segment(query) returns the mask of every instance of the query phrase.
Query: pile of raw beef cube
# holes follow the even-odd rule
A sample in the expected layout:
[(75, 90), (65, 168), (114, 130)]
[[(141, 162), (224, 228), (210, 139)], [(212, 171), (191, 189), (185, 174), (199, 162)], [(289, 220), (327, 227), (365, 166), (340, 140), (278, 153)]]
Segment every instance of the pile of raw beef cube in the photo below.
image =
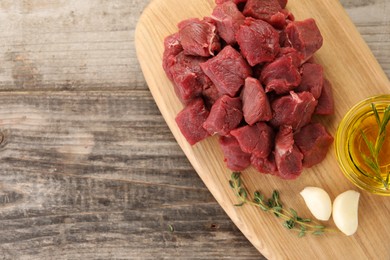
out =
[(185, 138), (192, 145), (211, 135), (218, 135), (227, 166), (234, 171), (241, 171), (251, 165), (261, 173), (273, 174), (284, 179), (294, 179), (301, 174), (303, 167), (311, 167), (323, 160), (333, 139), (322, 124), (314, 122), (313, 115), (331, 115), (334, 110), (331, 85), (324, 77), (322, 65), (314, 63), (312, 56), (322, 45), (323, 39), (314, 19), (295, 21), (293, 15), (285, 9), (288, 0), (216, 0), (216, 5), (210, 17), (189, 19), (178, 23), (178, 32), (167, 37), (164, 42), (163, 67), (168, 77), (173, 83), (176, 94), (185, 107), (176, 117), (177, 124)]

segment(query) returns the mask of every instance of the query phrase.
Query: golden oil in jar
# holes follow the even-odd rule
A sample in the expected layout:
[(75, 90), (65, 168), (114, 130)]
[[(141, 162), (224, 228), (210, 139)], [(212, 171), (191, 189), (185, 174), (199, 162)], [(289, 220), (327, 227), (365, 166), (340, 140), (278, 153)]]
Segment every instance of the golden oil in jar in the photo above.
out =
[[(379, 132), (379, 127), (375, 116), (373, 112), (369, 112), (359, 120), (355, 123), (357, 124), (355, 128), (356, 129), (350, 139), (349, 147), (352, 161), (356, 166), (362, 173), (363, 175), (376, 176), (372, 169), (368, 166), (366, 161), (364, 160), (364, 156), (369, 157), (371, 156), (369, 148), (366, 142), (363, 137), (363, 132), (368, 140), (372, 142), (374, 146)], [(378, 155), (378, 161), (382, 178), (386, 180), (387, 173), (390, 169), (390, 128), (386, 128), (386, 133), (387, 139), (386, 137)], [(383, 119), (383, 108), (382, 111), (378, 110), (379, 117)], [(379, 185), (383, 185), (380, 182)]]
[(390, 196), (390, 189), (385, 187), (384, 182), (387, 178), (387, 174), (390, 170), (390, 126), (387, 127), (385, 140), (378, 156), (378, 163), (380, 166), (380, 172), (382, 180), (376, 176), (376, 173), (369, 167), (364, 159), (364, 155), (368, 157), (371, 153), (363, 137), (362, 132), (366, 135), (367, 139), (375, 146), (379, 128), (371, 104), (375, 105), (380, 118), (382, 118), (386, 107), (390, 105), (390, 95), (383, 95), (369, 98), (360, 102), (350, 109), (341, 121), (338, 127), (335, 138), (335, 149), (338, 162), (343, 173), (353, 184), (362, 189), (372, 193), (386, 196)]

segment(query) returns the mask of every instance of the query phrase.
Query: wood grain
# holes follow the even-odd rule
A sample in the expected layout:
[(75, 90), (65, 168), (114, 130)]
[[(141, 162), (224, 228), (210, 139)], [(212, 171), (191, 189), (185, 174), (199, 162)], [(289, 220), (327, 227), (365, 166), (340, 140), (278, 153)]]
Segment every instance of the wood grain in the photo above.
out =
[(55, 0), (25, 1), (21, 0), (13, 1), (4, 0), (0, 9), (0, 24), (1, 38), (0, 59), (2, 60), (0, 78), (0, 89), (36, 89), (40, 90), (53, 89), (62, 89), (69, 90), (82, 88), (103, 89), (108, 86), (112, 89), (145, 89), (145, 84), (137, 62), (133, 45), (135, 25), (139, 15), (148, 2), (144, 0), (120, 1), (85, 0), (81, 1), (73, 0), (69, 1)]
[[(0, 229), (0, 258), (5, 259), (240, 259), (265, 259), (238, 230), (212, 196), (189, 163), (160, 114), (151, 96), (137, 60), (134, 45), (134, 30), (142, 10), (149, 4), (150, 0), (31, 0), (0, 0), (0, 92), (0, 133), (6, 138), (0, 145)], [(390, 77), (390, 6), (388, 0), (342, 0), (341, 2), (386, 73)], [(174, 226), (174, 232), (169, 231), (168, 225)]]
[[(51, 259), (54, 253), (58, 259), (162, 259), (194, 255), (194, 259), (230, 254), (249, 259), (259, 257), (254, 248), (240, 251), (248, 245), (246, 240), (226, 216), (201, 182), (192, 175), (192, 171), (155, 106), (153, 99), (146, 92), (123, 92), (107, 93), (92, 92), (84, 93), (56, 92), (49, 95), (44, 92), (0, 93), (0, 129), (4, 136), (0, 151), (1, 168), (0, 175), (0, 255), (5, 259)], [(230, 244), (229, 248), (220, 248), (219, 242)], [(174, 232), (170, 232), (168, 225), (174, 226)]]
[[(0, 90), (92, 90), (108, 90), (139, 89), (147, 90), (147, 86), (143, 78), (136, 56), (134, 46), (134, 30), (140, 14), (150, 0), (118, 0), (113, 2), (101, 0), (86, 0), (81, 2), (76, 0), (63, 1), (59, 0), (36, 0), (32, 2), (20, 0), (3, 0), (0, 4)], [(387, 0), (341, 0), (349, 14), (388, 76), (390, 76), (390, 58), (389, 19), (390, 8)]]
[[(390, 258), (390, 250), (386, 249), (386, 241), (390, 228), (386, 227), (378, 228), (377, 223), (387, 222), (387, 216), (390, 212), (389, 199), (362, 192), (359, 212), (361, 229), (352, 237), (329, 235), (319, 241), (317, 237), (306, 237), (303, 242), (293, 232), (287, 233), (270, 214), (259, 218), (261, 210), (248, 207), (234, 207), (236, 200), (228, 184), (229, 172), (224, 165), (222, 152), (218, 147), (217, 137), (208, 138), (194, 146), (190, 146), (180, 132), (174, 120), (176, 115), (183, 107), (175, 94), (172, 86), (161, 67), (161, 60), (163, 49), (163, 39), (176, 31), (178, 22), (184, 19), (209, 15), (214, 5), (212, 0), (199, 0), (189, 4), (176, 0), (155, 0), (148, 6), (140, 20), (136, 32), (136, 40), (137, 54), (146, 80), (160, 110), (176, 139), (196, 171), (219, 203), (244, 234), (263, 255), (271, 259), (298, 259), (319, 257), (327, 259), (346, 255), (352, 259), (365, 258)], [(340, 120), (350, 107), (363, 98), (389, 91), (390, 83), (387, 77), (340, 4), (336, 0), (298, 1), (291, 0), (287, 7), (300, 20), (312, 17), (316, 20), (324, 38), (324, 45), (315, 56), (316, 61), (323, 65), (326, 77), (332, 82), (336, 108), (335, 115), (322, 120), (333, 135)], [(260, 188), (263, 193), (270, 194), (274, 188), (285, 195), (285, 204), (293, 208), (303, 209), (299, 193), (305, 186), (319, 186), (325, 188), (333, 199), (346, 189), (357, 189), (343, 177), (333, 153), (329, 153), (321, 165), (306, 170), (298, 180), (284, 181), (274, 177), (259, 174), (253, 169), (244, 171), (243, 179), (248, 189), (252, 192)], [(370, 215), (370, 220), (363, 217), (368, 211)], [(304, 207), (301, 214), (308, 214)]]

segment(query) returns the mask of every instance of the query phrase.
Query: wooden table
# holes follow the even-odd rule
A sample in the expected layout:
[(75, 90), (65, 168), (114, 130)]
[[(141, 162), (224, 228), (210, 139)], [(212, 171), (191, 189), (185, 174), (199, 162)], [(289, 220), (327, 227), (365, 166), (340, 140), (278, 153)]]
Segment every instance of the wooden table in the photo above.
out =
[[(244, 259), (258, 259), (262, 257), (231, 222), (202, 183), (174, 139), (159, 112), (149, 92), (139, 67), (134, 48), (134, 30), (139, 16), (149, 0), (118, 0), (112, 1), (80, 0), (0, 0), (0, 163), (0, 256), (4, 259), (217, 259), (225, 258)], [(386, 73), (390, 77), (390, 2), (386, 0), (341, 0), (344, 6)]]

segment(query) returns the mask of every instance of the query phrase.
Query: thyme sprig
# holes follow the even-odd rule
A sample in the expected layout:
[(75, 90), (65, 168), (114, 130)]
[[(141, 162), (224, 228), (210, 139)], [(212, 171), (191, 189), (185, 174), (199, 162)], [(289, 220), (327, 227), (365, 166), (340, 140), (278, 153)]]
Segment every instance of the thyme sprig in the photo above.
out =
[(255, 206), (266, 212), (271, 212), (277, 217), (283, 219), (283, 226), (290, 230), (298, 231), (298, 237), (303, 237), (309, 232), (314, 235), (321, 235), (327, 232), (337, 232), (336, 230), (330, 229), (323, 225), (311, 220), (310, 218), (304, 218), (299, 216), (297, 212), (291, 208), (287, 210), (283, 206), (280, 200), (280, 196), (278, 191), (274, 190), (272, 194), (271, 198), (265, 198), (265, 196), (258, 191), (254, 192), (253, 200), (250, 200), (249, 198), (247, 189), (242, 185), (242, 181), (240, 176), (240, 172), (233, 172), (229, 181), (229, 183), (235, 194), (238, 198), (240, 202), (234, 206), (242, 206), (246, 204), (250, 205)]
[(390, 105), (386, 107), (383, 114), (383, 118), (381, 119), (374, 103), (371, 103), (371, 107), (377, 123), (379, 130), (374, 144), (361, 129), (361, 135), (369, 150), (370, 154), (368, 156), (362, 153), (362, 156), (366, 164), (372, 171), (374, 175), (370, 175), (364, 174), (364, 175), (380, 182), (383, 184), (384, 189), (389, 190), (389, 186), (390, 170), (386, 175), (386, 179), (382, 175), (379, 159), (379, 155), (384, 143), (386, 136), (386, 129), (388, 124), (390, 120)]

